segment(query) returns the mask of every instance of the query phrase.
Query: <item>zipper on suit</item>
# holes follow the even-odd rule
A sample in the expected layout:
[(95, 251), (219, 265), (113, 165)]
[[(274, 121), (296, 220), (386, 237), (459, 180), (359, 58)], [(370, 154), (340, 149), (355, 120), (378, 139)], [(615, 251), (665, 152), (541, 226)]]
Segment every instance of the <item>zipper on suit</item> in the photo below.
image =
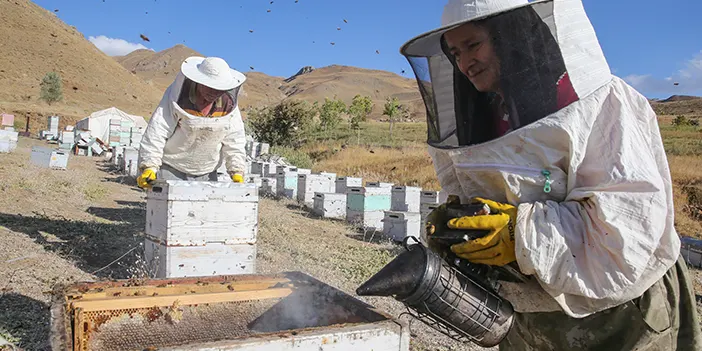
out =
[(552, 190), (551, 185), (553, 182), (550, 171), (546, 169), (540, 169), (515, 165), (497, 164), (474, 164), (460, 163), (455, 166), (462, 169), (474, 169), (478, 170), (482, 169), (487, 170), (495, 170), (511, 172), (524, 175), (531, 175), (535, 177), (542, 176), (545, 178), (543, 189), (544, 193), (550, 193)]

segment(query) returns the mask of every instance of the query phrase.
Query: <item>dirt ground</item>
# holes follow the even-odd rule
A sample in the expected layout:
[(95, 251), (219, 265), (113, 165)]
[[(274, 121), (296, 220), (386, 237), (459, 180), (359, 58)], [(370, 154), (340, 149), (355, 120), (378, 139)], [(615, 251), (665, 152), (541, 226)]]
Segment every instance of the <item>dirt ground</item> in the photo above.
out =
[[(55, 285), (89, 280), (113, 278), (128, 278), (145, 274), (141, 246), (145, 217), (144, 193), (135, 186), (134, 182), (117, 174), (109, 164), (98, 158), (71, 156), (68, 170), (62, 171), (37, 168), (29, 163), (31, 146), (46, 146), (46, 142), (21, 138), (18, 150), (11, 154), (0, 154), (0, 336), (27, 350), (48, 350), (50, 292)], [(257, 269), (261, 273), (288, 271), (303, 271), (352, 295), (356, 287), (394, 257), (400, 249), (390, 243), (359, 233), (340, 221), (318, 219), (292, 202), (260, 199)], [(458, 344), (414, 321), (411, 325), (412, 350), (479, 350), (476, 346)], [(405, 311), (402, 305), (388, 298), (361, 298), (391, 315), (398, 316)], [(697, 293), (702, 295), (702, 272), (693, 271)]]

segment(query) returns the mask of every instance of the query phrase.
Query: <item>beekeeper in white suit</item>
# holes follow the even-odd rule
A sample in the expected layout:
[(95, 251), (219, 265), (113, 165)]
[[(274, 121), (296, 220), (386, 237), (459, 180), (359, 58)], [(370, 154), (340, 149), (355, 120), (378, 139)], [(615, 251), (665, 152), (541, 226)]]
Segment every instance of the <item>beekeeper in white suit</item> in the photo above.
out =
[(511, 265), (529, 277), (530, 283), (502, 282), (501, 295), (512, 303), (517, 313), (514, 326), (499, 348), (505, 350), (702, 350), (694, 295), (686, 266), (680, 255), (680, 240), (674, 227), (671, 179), (655, 113), (644, 97), (611, 72), (580, 0), (448, 0), (442, 20), (442, 27), (409, 40), (401, 50), (412, 66), (427, 108), (429, 149), (442, 189), (455, 196), (450, 201), (485, 203), (492, 209), (489, 215), (449, 219), (443, 205), (430, 214), (423, 240), (436, 250), (442, 249), (431, 237), (439, 230), (484, 230), (486, 237), (444, 248), (473, 263), (501, 266)]
[(166, 91), (159, 105), (152, 116), (143, 137), (139, 154), (141, 175), (137, 179), (138, 185), (143, 188), (149, 187), (155, 179), (174, 180), (217, 180), (217, 168), (223, 161), (233, 181), (242, 184), (246, 165), (245, 146), (246, 142), (243, 122), (237, 103), (238, 93), (246, 78), (243, 74), (230, 68), (223, 59), (215, 57), (190, 57), (182, 63), (180, 72)]

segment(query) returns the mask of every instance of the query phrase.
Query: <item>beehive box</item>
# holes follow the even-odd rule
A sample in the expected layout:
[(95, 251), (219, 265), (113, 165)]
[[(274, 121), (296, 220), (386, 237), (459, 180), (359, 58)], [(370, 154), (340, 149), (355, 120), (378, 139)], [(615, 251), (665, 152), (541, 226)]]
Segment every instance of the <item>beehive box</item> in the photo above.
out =
[(298, 174), (298, 178), (297, 201), (309, 207), (313, 207), (315, 194), (317, 192), (327, 193), (334, 192), (335, 188), (334, 180), (336, 176), (333, 174)]
[(381, 182), (367, 182), (366, 185), (366, 187), (378, 187), (389, 188), (393, 187), (394, 184), (393, 183)]
[(391, 210), (403, 212), (411, 212), (420, 213), (420, 200), (421, 188), (405, 186), (393, 186), (391, 194)]
[(252, 162), (251, 166), (251, 170), (250, 174), (254, 175), (258, 175), (260, 176), (264, 175), (264, 170), (263, 172), (264, 166), (264, 162)]
[(698, 268), (702, 268), (702, 240), (694, 239), (690, 237), (682, 237), (681, 239), (682, 243), (681, 248), (681, 255), (686, 262), (691, 266)]
[(296, 168), (288, 168), (290, 169), (278, 172), (276, 184), (277, 188), (277, 196), (282, 197), (286, 197), (292, 199), (296, 199), (297, 195), (297, 191), (298, 173)]
[(119, 163), (123, 156), (124, 152), (124, 147), (122, 146), (114, 146), (113, 148), (113, 152), (111, 160), (111, 163), (116, 166), (119, 166)]
[(7, 153), (12, 152), (16, 149), (18, 141), (18, 132), (11, 131), (5, 130), (0, 130), (0, 153)]
[(138, 163), (139, 151), (138, 149), (131, 147), (125, 147), (122, 153), (122, 158), (120, 166), (120, 169), (124, 171), (128, 171), (128, 167), (130, 163), (130, 162), (136, 164)]
[(346, 218), (347, 222), (356, 225), (361, 226), (367, 230), (375, 230), (382, 231), (382, 221), (384, 217), (384, 211), (390, 210), (391, 200), (391, 187), (349, 187), (347, 191), (347, 204)]
[(367, 304), (306, 274), (294, 272), (272, 275), (251, 275), (149, 280), (136, 282), (123, 280), (92, 283), (80, 283), (56, 289), (51, 305), (50, 346), (53, 350), (83, 351), (144, 350), (186, 350), (273, 351), (302, 350), (357, 351), (376, 350), (409, 351), (409, 329), (405, 321), (397, 320)]
[(420, 197), (420, 204), (424, 204), (427, 203), (432, 204), (439, 203), (439, 192), (437, 191), (422, 191)]
[(173, 246), (164, 244), (147, 237), (144, 244), (145, 262), (151, 269), (152, 276), (158, 278), (189, 277), (224, 275), (249, 274), (256, 273), (256, 244), (225, 244), (218, 242), (209, 242), (203, 245), (187, 246)]
[(325, 218), (329, 218), (344, 219), (346, 215), (346, 194), (332, 193), (321, 193), (317, 192), (314, 197), (313, 212), (319, 216)]
[(335, 184), (335, 193), (346, 194), (347, 188), (350, 187), (362, 187), (362, 178), (348, 177), (337, 177)]
[(426, 219), (429, 214), (440, 205), (438, 203), (422, 203), (420, 206), (420, 213), (422, 226), (426, 223)]
[(69, 156), (68, 152), (63, 151), (59, 150), (36, 146), (33, 146), (31, 154), (30, 159), (33, 164), (43, 167), (47, 168), (56, 169), (61, 169), (66, 170)]
[(277, 174), (276, 170), (276, 166), (275, 164), (266, 162), (266, 163), (263, 164), (263, 176), (266, 177), (272, 177), (276, 175)]
[(262, 184), (260, 190), (260, 195), (272, 196), (276, 196), (277, 192), (277, 178), (273, 177), (266, 177), (262, 178)]
[(422, 230), (421, 217), (419, 212), (386, 211), (384, 214), (383, 225), (383, 232), (385, 236), (397, 242), (401, 242), (408, 236), (419, 238)]
[(203, 245), (214, 242), (226, 244), (252, 244), (256, 242), (258, 215), (258, 188), (253, 184), (185, 181), (157, 180), (147, 194), (147, 209), (145, 234), (154, 241), (170, 246), (188, 246)]

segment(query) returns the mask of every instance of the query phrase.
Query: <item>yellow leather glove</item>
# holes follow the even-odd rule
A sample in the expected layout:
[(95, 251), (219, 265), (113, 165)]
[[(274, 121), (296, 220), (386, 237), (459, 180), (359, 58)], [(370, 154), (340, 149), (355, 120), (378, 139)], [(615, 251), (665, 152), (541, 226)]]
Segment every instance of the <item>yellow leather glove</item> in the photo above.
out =
[(238, 173), (233, 173), (232, 175), (231, 173), (231, 178), (234, 183), (244, 183), (244, 178), (242, 174)]
[(156, 170), (152, 168), (145, 168), (137, 179), (137, 183), (140, 188), (144, 189), (149, 188), (151, 187), (151, 183), (156, 180)]
[(484, 237), (451, 246), (451, 250), (458, 256), (474, 263), (498, 266), (503, 266), (516, 261), (515, 246), (515, 228), (517, 216), (517, 208), (511, 205), (474, 197), (473, 202), (487, 204), (490, 208), (492, 214), (457, 218), (449, 220), (448, 227), (453, 229), (472, 230), (486, 230), (490, 233)]
[(454, 204), (460, 204), (460, 198), (455, 195), (449, 195), (446, 202), (433, 210), (427, 216), (425, 223), (425, 230), (423, 238), (422, 238), (429, 248), (438, 253), (440, 253), (445, 249), (434, 241), (431, 236), (436, 233), (447, 229), (446, 225), (450, 218), (447, 218), (447, 207)]

